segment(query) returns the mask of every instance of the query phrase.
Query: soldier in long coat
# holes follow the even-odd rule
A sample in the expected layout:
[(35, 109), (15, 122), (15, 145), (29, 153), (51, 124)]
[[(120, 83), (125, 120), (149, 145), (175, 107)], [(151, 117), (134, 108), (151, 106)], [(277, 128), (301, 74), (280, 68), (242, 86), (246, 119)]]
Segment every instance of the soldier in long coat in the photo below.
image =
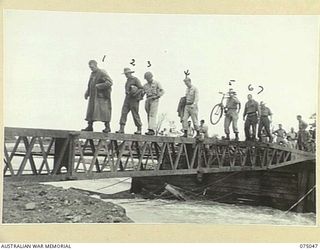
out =
[(87, 89), (84, 96), (86, 100), (89, 98), (87, 110), (86, 119), (85, 119), (88, 123), (88, 127), (82, 130), (85, 131), (93, 131), (93, 122), (100, 121), (105, 123), (105, 128), (103, 132), (107, 133), (111, 131), (110, 127), (111, 113), (111, 92), (112, 88), (111, 87), (113, 83), (110, 77), (107, 72), (97, 67), (97, 62), (94, 60), (89, 60), (89, 67), (92, 71), (90, 77)]

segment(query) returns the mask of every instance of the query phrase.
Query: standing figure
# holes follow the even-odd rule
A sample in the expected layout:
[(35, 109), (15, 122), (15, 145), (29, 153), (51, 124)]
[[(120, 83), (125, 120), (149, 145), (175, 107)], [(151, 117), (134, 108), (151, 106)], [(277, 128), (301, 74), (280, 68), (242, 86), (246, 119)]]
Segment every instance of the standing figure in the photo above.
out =
[(93, 131), (93, 123), (96, 121), (100, 121), (105, 123), (105, 128), (103, 132), (107, 133), (111, 131), (110, 127), (111, 113), (111, 87), (113, 83), (112, 80), (107, 73), (103, 70), (99, 69), (95, 60), (89, 60), (89, 68), (92, 70), (89, 80), (88, 86), (84, 96), (86, 100), (89, 98), (86, 117), (86, 121), (88, 122), (88, 126), (81, 131)]
[(287, 144), (286, 139), (285, 139), (287, 135), (286, 131), (282, 128), (282, 124), (277, 125), (279, 126), (277, 130), (272, 133), (277, 136), (276, 139), (276, 143), (280, 145), (285, 145)]
[(229, 88), (229, 93), (228, 91), (229, 96), (227, 99), (226, 105), (225, 108), (225, 113), (224, 128), (226, 136), (226, 140), (230, 140), (230, 130), (229, 128), (232, 121), (233, 132), (235, 133), (235, 140), (238, 141), (239, 139), (238, 133), (239, 135), (237, 123), (238, 119), (238, 108), (240, 108), (240, 102), (236, 96), (235, 97), (236, 93), (234, 90), (230, 89)]
[[(258, 129), (258, 135), (260, 143), (262, 140), (262, 136), (261, 132), (264, 127), (266, 134), (269, 138), (269, 142), (271, 143), (272, 141), (272, 137), (270, 131), (270, 124), (272, 121), (272, 115), (271, 110), (267, 107), (266, 107), (264, 102), (261, 101), (260, 104), (260, 119)], [(270, 116), (270, 120), (269, 118)]]
[(145, 109), (147, 114), (148, 122), (148, 131), (145, 135), (155, 135), (156, 127), (157, 113), (158, 111), (159, 99), (164, 93), (164, 91), (161, 86), (159, 82), (155, 81), (151, 72), (146, 72), (144, 76), (145, 80), (147, 80), (147, 83), (143, 86), (145, 94), (146, 94)]
[(187, 77), (184, 80), (185, 85), (187, 86), (186, 93), (186, 102), (184, 112), (183, 121), (183, 125), (184, 133), (181, 137), (188, 137), (188, 120), (190, 116), (193, 123), (194, 128), (197, 132), (197, 136), (199, 135), (198, 114), (198, 99), (199, 101), (198, 90), (191, 83), (191, 79)]
[(310, 137), (308, 131), (306, 131), (308, 124), (302, 120), (302, 116), (300, 115), (297, 116), (297, 117), (299, 129), (298, 134), (298, 138), (297, 142), (298, 146), (298, 149), (303, 150), (305, 151), (307, 142)]
[(202, 133), (204, 138), (209, 138), (208, 130), (208, 126), (206, 124), (205, 126), (205, 121), (203, 120), (200, 121), (200, 125), (199, 130), (201, 135)]
[[(248, 141), (251, 139), (252, 139), (254, 142), (256, 138), (256, 129), (258, 121), (258, 117), (260, 116), (259, 107), (259, 106), (258, 102), (253, 99), (251, 94), (250, 93), (247, 97), (248, 99), (247, 104), (246, 102), (245, 107), (243, 115), (243, 120), (245, 120), (245, 133), (246, 141)], [(251, 138), (250, 133), (250, 127), (252, 127), (252, 138)]]
[(188, 137), (191, 137), (191, 139), (194, 135), (194, 129), (191, 125), (191, 121), (188, 121), (188, 126), (187, 133)]
[(140, 80), (136, 77), (131, 74), (135, 73), (129, 68), (124, 68), (124, 73), (122, 73), (126, 76), (127, 80), (125, 86), (125, 94), (126, 94), (122, 108), (120, 122), (120, 129), (115, 133), (124, 133), (124, 129), (126, 124), (127, 118), (128, 113), (131, 111), (135, 125), (137, 128), (137, 132), (136, 130), (135, 134), (141, 134), (142, 123), (139, 114), (139, 104), (141, 99), (142, 101), (143, 97), (143, 87), (140, 82)]
[(290, 148), (294, 148), (295, 149), (296, 147), (297, 142), (296, 144), (296, 142), (298, 137), (296, 131), (295, 133), (293, 126), (290, 131), (287, 135), (287, 137), (288, 143)]

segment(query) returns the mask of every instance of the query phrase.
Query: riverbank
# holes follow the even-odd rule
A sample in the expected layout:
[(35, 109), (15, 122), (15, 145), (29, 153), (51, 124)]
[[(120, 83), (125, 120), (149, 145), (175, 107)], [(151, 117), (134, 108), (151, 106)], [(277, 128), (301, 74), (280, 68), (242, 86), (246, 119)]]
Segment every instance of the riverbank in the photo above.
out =
[(3, 223), (130, 223), (134, 221), (127, 217), (125, 209), (118, 205), (116, 205), (111, 202), (106, 202), (90, 196), (90, 192), (79, 190), (72, 188), (65, 189), (61, 187), (36, 183), (18, 182), (5, 182), (3, 193)]

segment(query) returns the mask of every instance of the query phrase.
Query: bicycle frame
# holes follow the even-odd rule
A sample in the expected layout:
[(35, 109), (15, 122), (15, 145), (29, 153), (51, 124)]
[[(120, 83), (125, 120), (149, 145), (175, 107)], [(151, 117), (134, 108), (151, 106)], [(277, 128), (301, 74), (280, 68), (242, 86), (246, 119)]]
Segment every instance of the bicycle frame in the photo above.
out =
[(225, 97), (228, 95), (222, 92), (220, 92), (218, 93), (223, 95), (222, 96), (220, 103), (220, 106), (224, 107), (223, 102), (224, 99), (228, 97)]

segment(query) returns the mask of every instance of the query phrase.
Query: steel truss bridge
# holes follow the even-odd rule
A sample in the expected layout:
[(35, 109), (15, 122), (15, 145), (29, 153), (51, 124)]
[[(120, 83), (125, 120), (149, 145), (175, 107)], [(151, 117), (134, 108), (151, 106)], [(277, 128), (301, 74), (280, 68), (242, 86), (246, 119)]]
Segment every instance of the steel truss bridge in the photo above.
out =
[(76, 179), (86, 179), (116, 177), (131, 177), (177, 175), (242, 171), (255, 171), (273, 169), (311, 160), (315, 160), (315, 153), (307, 152), (289, 148), (270, 143), (226, 141), (211, 139), (198, 140), (193, 138), (167, 137), (138, 135), (91, 132), (5, 127), (4, 156), (4, 176), (13, 180), (19, 180), (27, 177), (45, 181)]

